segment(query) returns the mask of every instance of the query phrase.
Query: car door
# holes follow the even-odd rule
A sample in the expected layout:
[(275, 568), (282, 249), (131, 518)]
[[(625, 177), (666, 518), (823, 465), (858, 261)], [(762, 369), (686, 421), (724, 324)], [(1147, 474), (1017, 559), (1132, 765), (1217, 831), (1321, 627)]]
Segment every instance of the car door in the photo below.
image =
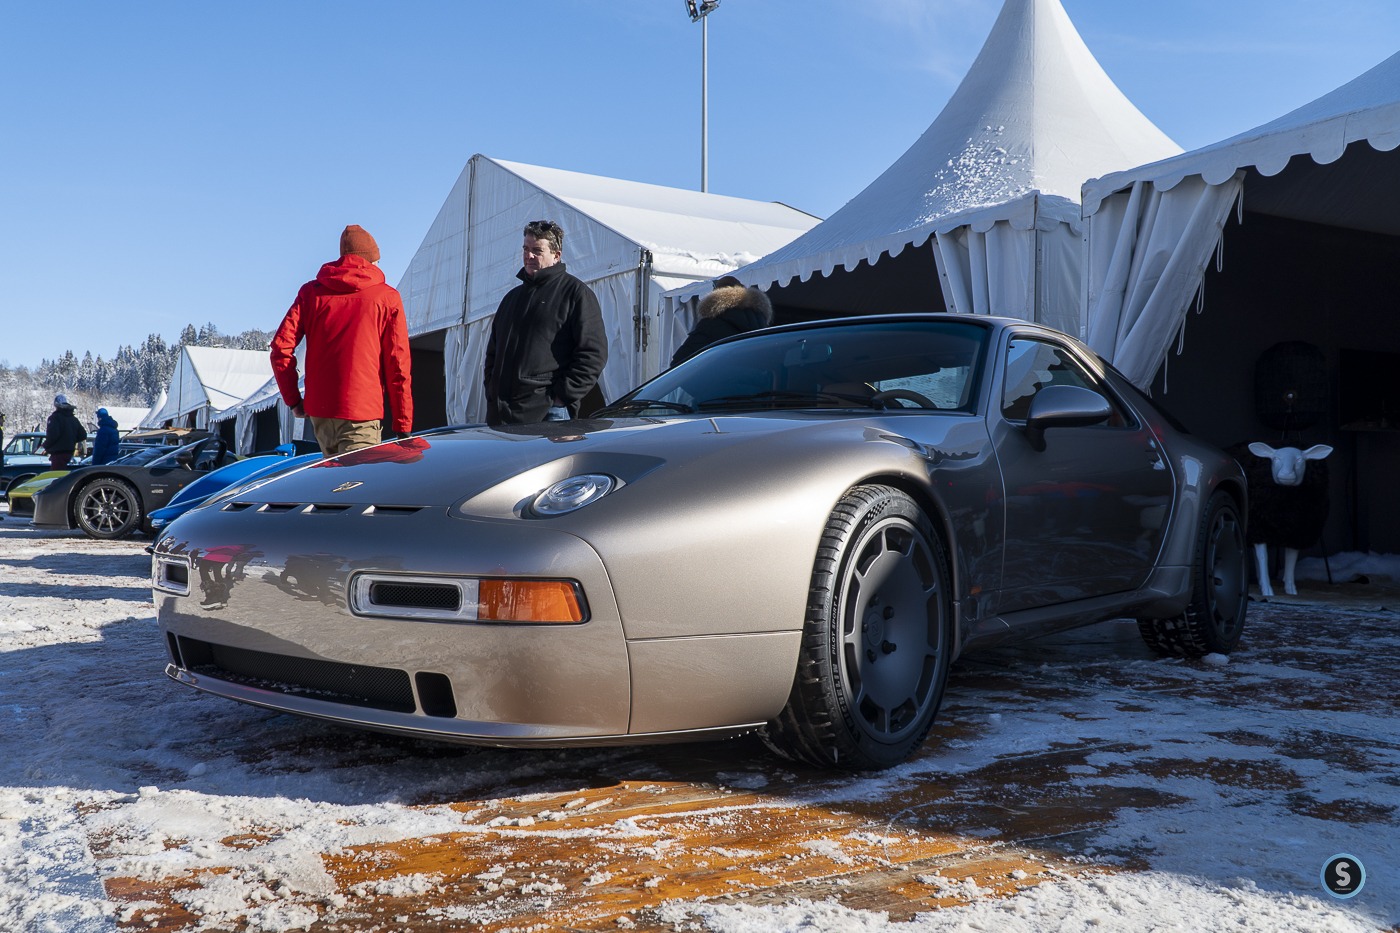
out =
[(146, 475), (143, 485), (143, 505), (147, 511), (166, 506), (175, 494), (202, 474), (194, 471), (193, 466), (216, 439), (208, 438), (179, 449), (179, 457), (174, 450), (140, 471)]
[[(1154, 435), (1068, 345), (1040, 332), (1012, 332), (1001, 353), (998, 390), (989, 414), (989, 429), (1003, 476), (1005, 527), (1003, 590), (998, 611), (1005, 613), (1127, 591), (1143, 584), (1161, 547), (1174, 488), (1173, 475)], [(1039, 444), (1026, 430), (1026, 418), (1036, 393), (1053, 384), (1090, 389), (1107, 399), (1111, 412), (1104, 422), (1086, 426), (1050, 427)]]

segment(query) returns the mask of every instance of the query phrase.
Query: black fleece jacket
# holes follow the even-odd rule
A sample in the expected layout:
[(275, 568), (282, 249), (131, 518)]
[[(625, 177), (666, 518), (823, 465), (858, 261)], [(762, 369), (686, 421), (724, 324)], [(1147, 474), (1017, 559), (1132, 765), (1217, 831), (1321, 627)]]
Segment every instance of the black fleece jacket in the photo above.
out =
[(598, 300), (587, 284), (567, 273), (561, 261), (529, 277), (522, 269), (516, 276), (523, 281), (504, 296), (495, 315), (485, 356), (484, 375), (488, 425), (542, 422), (556, 399), (576, 415), (579, 401), (594, 387), (607, 361), (607, 341)]

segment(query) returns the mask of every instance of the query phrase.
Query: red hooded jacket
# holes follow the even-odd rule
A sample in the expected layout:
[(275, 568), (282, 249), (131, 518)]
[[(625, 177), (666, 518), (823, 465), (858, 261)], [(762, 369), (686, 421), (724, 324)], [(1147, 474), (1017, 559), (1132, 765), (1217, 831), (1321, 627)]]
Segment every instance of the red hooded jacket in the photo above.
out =
[[(382, 270), (358, 255), (348, 255), (322, 266), (315, 280), (302, 286), (271, 342), (271, 365), (283, 400), (290, 408), (302, 403), (307, 416), (361, 421), (382, 419), (386, 391), (392, 415), (391, 429), (398, 434), (412, 431), (411, 364), (405, 315), (399, 292), (386, 283)], [(306, 342), (305, 398), (299, 391), (295, 349), (304, 338)]]

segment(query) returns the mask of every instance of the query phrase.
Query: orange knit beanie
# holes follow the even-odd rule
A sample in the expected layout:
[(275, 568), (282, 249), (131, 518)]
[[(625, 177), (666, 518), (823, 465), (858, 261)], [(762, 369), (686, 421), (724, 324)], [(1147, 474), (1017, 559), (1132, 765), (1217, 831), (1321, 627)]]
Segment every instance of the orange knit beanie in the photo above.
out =
[(340, 245), (341, 256), (358, 255), (370, 262), (377, 262), (380, 258), (380, 250), (374, 238), (359, 225), (348, 225), (341, 234)]

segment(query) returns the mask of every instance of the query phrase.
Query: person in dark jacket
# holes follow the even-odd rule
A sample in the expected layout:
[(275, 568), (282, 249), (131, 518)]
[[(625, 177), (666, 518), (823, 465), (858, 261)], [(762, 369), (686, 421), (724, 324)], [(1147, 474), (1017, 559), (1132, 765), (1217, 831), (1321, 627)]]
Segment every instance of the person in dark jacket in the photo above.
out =
[(504, 296), (495, 315), (485, 357), (483, 375), (488, 425), (524, 424), (573, 418), (578, 414), (580, 401), (594, 389), (607, 361), (608, 347), (599, 304), (590, 287), (568, 272), (562, 258), (563, 228), (551, 221), (531, 221), (524, 228), (522, 269), (516, 275), (523, 282)]
[(760, 289), (743, 286), (732, 279), (736, 284), (720, 284), (702, 299), (699, 305), (697, 321), (686, 339), (675, 352), (669, 364), (673, 367), (695, 355), (711, 343), (722, 338), (768, 326), (771, 322), (773, 314), (770, 301)]
[(109, 463), (117, 458), (119, 449), (119, 425), (105, 407), (96, 410), (98, 427), (94, 439), (92, 455), (92, 464), (97, 465)]
[(56, 470), (66, 468), (73, 457), (75, 451), (87, 438), (87, 431), (74, 414), (74, 407), (62, 393), (54, 398), (55, 410), (48, 418), (43, 446), (49, 457), (51, 468)]
[[(359, 225), (348, 225), (341, 234), (339, 260), (323, 264), (314, 280), (303, 284), (273, 338), (270, 349), (271, 365), (282, 399), (297, 417), (309, 417), (323, 455), (331, 456), (381, 443), (386, 394), (389, 402), (392, 432), (402, 439), (410, 435), (413, 419), (410, 348), (405, 315), (399, 291), (389, 285), (377, 264), (381, 254), (375, 239)], [(295, 349), (305, 339), (305, 397), (299, 387)]]

